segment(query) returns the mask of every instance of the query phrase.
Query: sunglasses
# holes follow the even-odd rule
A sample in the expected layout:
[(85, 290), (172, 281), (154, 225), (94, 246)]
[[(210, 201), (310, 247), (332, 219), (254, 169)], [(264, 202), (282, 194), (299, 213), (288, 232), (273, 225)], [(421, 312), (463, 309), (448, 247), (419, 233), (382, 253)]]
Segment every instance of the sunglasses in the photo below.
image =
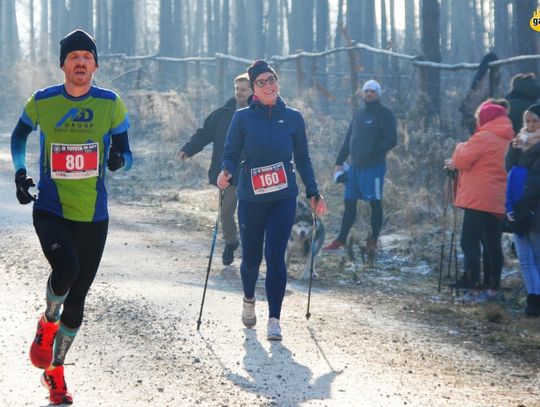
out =
[(257, 87), (262, 88), (267, 84), (272, 85), (276, 84), (278, 80), (277, 77), (273, 76), (271, 76), (266, 79), (258, 79), (254, 81), (254, 83)]

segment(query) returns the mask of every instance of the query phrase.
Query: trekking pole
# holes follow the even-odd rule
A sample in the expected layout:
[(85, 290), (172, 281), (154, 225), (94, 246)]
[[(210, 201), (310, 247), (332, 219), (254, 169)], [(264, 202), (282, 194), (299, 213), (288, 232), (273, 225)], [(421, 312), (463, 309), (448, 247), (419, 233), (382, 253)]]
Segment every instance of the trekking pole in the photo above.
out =
[(219, 199), (218, 212), (214, 228), (208, 264), (205, 281), (202, 299), (200, 309), (199, 317), (197, 323), (197, 330), (199, 330), (201, 324), (201, 320), (203, 309), (207, 288), (210, 271), (213, 257), (214, 250), (217, 237), (220, 219), (223, 196), (224, 195), (223, 190), (220, 190), (219, 195)]
[[(454, 254), (453, 252), (454, 258), (455, 278), (455, 283), (456, 295), (458, 298), (459, 294), (459, 276), (458, 265), (457, 248), (457, 244), (454, 248)], [(454, 233), (457, 227), (457, 209), (454, 205), (453, 210), (454, 223), (453, 225)]]
[(438, 288), (438, 292), (441, 292), (442, 284), (442, 276), (443, 270), (445, 249), (446, 243), (446, 233), (448, 218), (448, 205), (450, 197), (450, 192), (451, 184), (450, 173), (447, 169), (444, 196), (443, 221), (440, 256), (439, 269)]
[(310, 268), (310, 273), (308, 291), (308, 299), (306, 317), (308, 321), (311, 315), (310, 310), (310, 303), (312, 283), (313, 277), (314, 263), (315, 251), (315, 247), (317, 228), (317, 216), (315, 212), (316, 211), (312, 211), (313, 222), (312, 233), (311, 249)]
[(456, 250), (455, 245), (456, 229), (457, 227), (455, 206), (453, 204), (455, 191), (454, 187), (454, 183), (455, 171), (448, 170), (448, 174), (450, 181), (449, 189), (450, 193), (449, 196), (450, 198), (448, 202), (452, 204), (453, 216), (454, 216), (453, 221), (453, 225), (450, 244), (448, 265), (447, 270), (447, 277), (451, 279), (451, 270), (454, 250)]

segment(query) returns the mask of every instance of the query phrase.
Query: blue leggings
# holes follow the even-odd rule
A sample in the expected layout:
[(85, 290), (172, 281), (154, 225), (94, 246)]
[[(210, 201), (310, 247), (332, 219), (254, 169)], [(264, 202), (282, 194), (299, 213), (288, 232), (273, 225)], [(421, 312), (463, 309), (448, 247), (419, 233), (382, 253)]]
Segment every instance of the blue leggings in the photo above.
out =
[(264, 251), (267, 268), (265, 286), (269, 309), (269, 317), (279, 318), (287, 280), (287, 275), (284, 257), (287, 244), (295, 217), (296, 205), (296, 197), (282, 200), (266, 202), (253, 202), (240, 200), (238, 204), (238, 216), (243, 256), (240, 268), (245, 298), (251, 298), (255, 297), (255, 289), (259, 274), (260, 265), (262, 261), (263, 243), (266, 237)]

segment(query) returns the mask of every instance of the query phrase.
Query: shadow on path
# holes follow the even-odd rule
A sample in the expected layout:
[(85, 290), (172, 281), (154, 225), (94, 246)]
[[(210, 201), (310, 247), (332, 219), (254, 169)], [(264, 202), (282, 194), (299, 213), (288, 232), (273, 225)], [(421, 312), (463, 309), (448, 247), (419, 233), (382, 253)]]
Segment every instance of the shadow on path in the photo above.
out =
[(271, 342), (269, 353), (267, 352), (256, 337), (256, 331), (251, 329), (244, 329), (245, 337), (244, 347), (246, 352), (243, 359), (244, 367), (249, 376), (249, 378), (226, 370), (226, 376), (237, 385), (245, 390), (268, 398), (275, 405), (292, 407), (298, 406), (303, 402), (313, 399), (323, 400), (331, 398), (331, 386), (334, 379), (339, 373), (333, 370), (314, 379), (311, 369), (295, 361), (292, 352), (280, 342)]

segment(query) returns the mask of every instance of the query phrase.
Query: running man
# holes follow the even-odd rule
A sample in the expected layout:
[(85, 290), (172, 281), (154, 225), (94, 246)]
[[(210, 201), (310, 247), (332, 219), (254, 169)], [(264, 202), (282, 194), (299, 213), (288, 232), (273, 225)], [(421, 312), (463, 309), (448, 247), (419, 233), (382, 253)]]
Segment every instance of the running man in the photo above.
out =
[[(107, 191), (105, 185), (106, 167), (111, 171), (132, 168), (132, 158), (128, 137), (129, 122), (126, 107), (118, 95), (111, 91), (92, 86), (92, 78), (98, 67), (98, 56), (95, 40), (83, 30), (74, 30), (60, 41), (60, 67), (64, 73), (64, 83), (36, 91), (27, 102), (11, 137), (12, 158), (15, 169), (16, 197), (22, 205), (33, 202), (33, 223), (44, 253), (52, 269), (46, 285), (46, 307), (38, 322), (36, 334), (30, 350), (30, 359), (33, 365), (43, 370), (42, 382), (49, 390), (50, 404), (73, 404), (73, 399), (67, 388), (64, 376), (64, 359), (82, 323), (85, 298), (96, 274), (102, 256), (108, 229)], [(27, 177), (25, 154), (28, 135), (40, 126), (40, 175), (37, 198), (32, 194), (29, 188), (35, 186), (32, 178)]]

